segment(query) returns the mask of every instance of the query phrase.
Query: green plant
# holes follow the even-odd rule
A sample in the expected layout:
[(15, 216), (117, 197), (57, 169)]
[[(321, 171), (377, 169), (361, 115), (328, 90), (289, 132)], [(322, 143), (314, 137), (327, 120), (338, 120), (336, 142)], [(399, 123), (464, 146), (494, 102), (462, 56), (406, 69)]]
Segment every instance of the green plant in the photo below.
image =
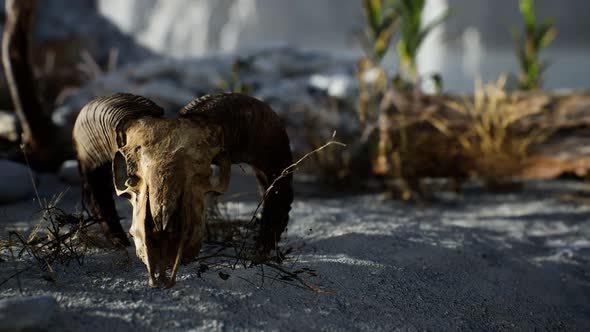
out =
[(541, 88), (542, 84), (542, 75), (548, 64), (540, 59), (540, 54), (542, 50), (548, 47), (555, 38), (557, 31), (552, 21), (548, 19), (539, 24), (534, 9), (534, 0), (519, 0), (519, 8), (525, 24), (523, 35), (515, 31), (513, 33), (516, 44), (516, 51), (521, 71), (519, 77), (520, 88), (524, 90), (533, 90)]
[[(417, 85), (416, 56), (421, 43), (431, 30), (447, 18), (448, 11), (426, 25), (422, 24), (422, 14), (425, 4), (425, 0), (363, 0), (363, 6), (367, 20), (367, 27), (365, 31), (364, 46), (366, 57), (360, 60), (357, 69), (357, 79), (359, 83), (359, 94), (358, 109), (361, 126), (363, 130), (362, 137), (372, 137), (364, 144), (371, 144), (369, 148), (373, 174), (402, 179), (401, 198), (409, 199), (417, 184), (412, 168), (416, 165), (413, 160), (418, 160), (413, 152), (418, 148), (412, 144), (419, 135), (422, 143), (422, 134), (408, 133), (416, 127), (404, 125), (392, 131), (391, 124), (393, 119), (402, 122), (412, 113), (421, 111), (420, 107), (429, 105), (416, 104), (416, 99), (421, 95)], [(401, 73), (392, 77), (385, 69), (381, 63), (392, 41), (394, 34), (401, 29), (401, 34), (398, 51)], [(405, 98), (404, 94), (408, 94), (408, 103), (396, 104), (391, 96), (400, 95), (393, 98), (399, 101)], [(440, 86), (441, 78), (435, 75), (432, 79)]]
[(416, 60), (419, 48), (426, 37), (434, 28), (443, 22), (448, 18), (449, 14), (448, 10), (443, 13), (436, 18), (424, 25), (422, 21), (422, 15), (425, 4), (425, 0), (399, 0), (399, 11), (401, 15), (400, 35), (400, 40), (397, 45), (397, 50), (399, 58), (401, 74), (402, 78), (406, 80), (414, 86), (417, 82), (417, 71)]
[(379, 64), (389, 48), (393, 36), (397, 28), (399, 22), (400, 14), (397, 8), (398, 0), (363, 0), (363, 8), (367, 21), (364, 38), (362, 39), (365, 52), (372, 62)]
[(357, 67), (357, 79), (359, 86), (359, 91), (358, 112), (361, 125), (365, 130), (367, 123), (371, 124), (377, 121), (377, 118), (381, 116), (378, 111), (380, 101), (388, 86), (390, 80), (385, 70), (381, 65), (382, 60), (390, 47), (392, 39), (399, 25), (400, 18), (399, 5), (399, 0), (362, 0), (363, 10), (366, 17), (366, 25), (365, 32), (361, 39), (362, 45), (365, 52), (365, 57), (360, 60)]
[(217, 87), (221, 91), (225, 92), (229, 91), (242, 94), (249, 95), (252, 91), (252, 86), (243, 80), (242, 77), (243, 72), (249, 69), (250, 63), (247, 59), (236, 58), (232, 64), (230, 75), (227, 79), (223, 79), (218, 82)]
[[(388, 76), (381, 64), (381, 62), (390, 47), (391, 41), (399, 23), (400, 16), (397, 7), (398, 0), (362, 0), (363, 9), (366, 17), (366, 23), (365, 33), (361, 39), (362, 45), (365, 52), (365, 57), (360, 60), (357, 67), (357, 79), (359, 86), (359, 92), (358, 111), (361, 125), (364, 129), (367, 122), (375, 122), (377, 106), (388, 84)], [(373, 119), (369, 119), (372, 115)]]

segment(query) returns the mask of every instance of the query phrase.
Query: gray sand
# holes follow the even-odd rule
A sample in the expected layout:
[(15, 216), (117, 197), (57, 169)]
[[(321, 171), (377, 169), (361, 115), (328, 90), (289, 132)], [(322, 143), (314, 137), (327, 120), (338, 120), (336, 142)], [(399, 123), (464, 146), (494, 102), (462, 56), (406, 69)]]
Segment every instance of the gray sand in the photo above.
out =
[[(561, 193), (587, 189), (584, 184), (564, 181), (528, 184), (523, 192), (508, 194), (488, 194), (469, 188), (461, 196), (443, 195), (429, 206), (379, 200), (378, 195), (363, 195), (326, 198), (299, 195), (293, 207), (290, 224), (283, 246), (294, 247), (288, 267), (313, 269), (317, 275), (301, 274), (306, 281), (333, 294), (320, 294), (298, 287), (296, 282), (274, 281), (274, 270), (256, 268), (231, 270), (224, 267), (221, 271), (230, 275), (226, 281), (219, 277), (219, 269), (212, 269), (198, 276), (198, 263), (182, 266), (177, 285), (169, 290), (148, 289), (145, 269), (130, 247), (131, 263), (125, 263), (125, 254), (118, 252), (97, 250), (88, 255), (84, 265), (56, 266), (57, 282), (51, 283), (41, 278), (38, 271), (32, 270), (20, 277), (25, 295), (51, 294), (60, 304), (59, 318), (52, 323), (51, 330), (119, 331), (132, 330), (383, 330), (515, 330), (590, 330), (590, 206), (564, 202), (558, 199)], [(7, 229), (28, 228), (38, 220), (35, 201), (0, 206), (0, 229), (3, 238)], [(224, 209), (236, 216), (248, 217), (256, 205), (251, 197), (231, 199)], [(50, 177), (41, 178), (41, 195), (47, 197), (64, 190), (67, 186)], [(73, 211), (79, 203), (79, 191), (72, 187), (61, 202), (64, 208)], [(15, 279), (0, 288), (0, 298), (20, 295)], [(14, 271), (11, 263), (0, 263), (0, 280)], [(121, 211), (128, 216), (128, 204), (123, 199), (118, 203)], [(250, 182), (246, 187), (253, 191), (256, 187)]]

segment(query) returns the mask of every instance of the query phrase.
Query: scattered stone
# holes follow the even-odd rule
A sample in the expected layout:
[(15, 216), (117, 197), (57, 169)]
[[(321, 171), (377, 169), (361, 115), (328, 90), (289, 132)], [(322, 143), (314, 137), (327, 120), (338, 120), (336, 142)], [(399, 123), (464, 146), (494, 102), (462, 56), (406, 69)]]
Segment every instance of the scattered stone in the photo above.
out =
[(331, 97), (342, 99), (356, 99), (358, 92), (358, 85), (356, 80), (349, 75), (339, 73), (341, 74), (327, 75), (312, 75), (309, 82), (311, 86), (324, 91)]
[(0, 111), (0, 139), (15, 143), (18, 140), (19, 124), (16, 114), (10, 112), (4, 111)]
[(31, 181), (35, 181), (36, 176), (33, 173), (33, 179), (31, 179), (31, 172), (27, 166), (16, 162), (5, 160), (0, 160), (0, 204), (15, 202), (30, 197), (34, 194), (34, 188)]
[(45, 330), (51, 321), (55, 318), (58, 313), (59, 306), (56, 300), (50, 296), (38, 296), (36, 297), (22, 297), (0, 300), (0, 332), (9, 331), (17, 331)]
[(81, 183), (81, 179), (78, 167), (78, 162), (75, 160), (66, 160), (62, 165), (59, 171), (58, 175), (61, 180), (71, 184), (77, 184)]

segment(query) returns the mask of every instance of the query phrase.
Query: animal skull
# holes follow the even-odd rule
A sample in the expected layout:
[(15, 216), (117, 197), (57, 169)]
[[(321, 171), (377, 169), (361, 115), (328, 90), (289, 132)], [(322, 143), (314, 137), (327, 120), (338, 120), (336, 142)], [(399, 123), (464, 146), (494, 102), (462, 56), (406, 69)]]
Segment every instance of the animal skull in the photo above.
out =
[[(247, 162), (254, 167), (260, 187), (265, 190), (292, 161), (288, 137), (280, 120), (267, 105), (253, 98), (236, 94), (224, 94), (202, 97), (191, 102), (180, 112), (181, 116), (173, 119), (163, 117), (163, 110), (154, 103), (142, 97), (128, 94), (117, 94), (113, 96), (98, 98), (86, 105), (79, 114), (74, 128), (73, 139), (84, 183), (85, 195), (94, 215), (100, 222), (107, 235), (115, 236), (120, 244), (128, 241), (119, 223), (112, 196), (113, 188), (117, 195), (128, 198), (133, 208), (132, 225), (129, 231), (135, 245), (137, 255), (147, 267), (150, 287), (174, 285), (180, 262), (194, 259), (200, 250), (205, 230), (204, 214), (208, 196), (224, 193), (229, 181), (231, 163)], [(273, 249), (286, 226), (292, 198), (291, 176), (287, 175), (274, 183), (272, 193), (266, 199), (262, 217), (262, 225), (257, 243), (262, 252)], [(219, 177), (214, 176), (212, 165), (219, 166)], [(114, 188), (108, 186), (109, 180), (114, 184)]]
[[(188, 119), (162, 119), (146, 118), (138, 121), (126, 131), (124, 145), (119, 148), (113, 160), (113, 172), (116, 195), (127, 197), (133, 206), (133, 218), (130, 233), (135, 244), (137, 256), (143, 261), (148, 270), (150, 286), (156, 287), (160, 284), (169, 286), (173, 285), (179, 264), (182, 258), (189, 259), (195, 257), (199, 252), (205, 229), (204, 224), (205, 196), (210, 193), (223, 194), (229, 180), (229, 172), (225, 172), (219, 184), (213, 185), (211, 164), (220, 162), (222, 154), (221, 129), (217, 127), (205, 126)], [(166, 274), (167, 269), (173, 269), (169, 279)], [(224, 166), (229, 168), (229, 161)]]

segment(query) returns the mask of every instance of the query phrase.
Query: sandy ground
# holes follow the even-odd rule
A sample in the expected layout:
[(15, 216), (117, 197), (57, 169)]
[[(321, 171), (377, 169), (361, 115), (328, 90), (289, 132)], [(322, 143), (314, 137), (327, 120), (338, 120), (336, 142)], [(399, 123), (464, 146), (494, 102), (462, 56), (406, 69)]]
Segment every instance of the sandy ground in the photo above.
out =
[[(57, 298), (61, 311), (49, 330), (121, 331), (132, 330), (340, 330), (384, 331), (401, 330), (590, 330), (590, 206), (562, 201), (558, 197), (563, 193), (587, 189), (584, 184), (565, 181), (527, 184), (523, 192), (508, 194), (488, 194), (469, 188), (461, 196), (443, 195), (427, 206), (380, 200), (377, 195), (360, 195), (325, 198), (318, 195), (298, 195), (291, 214), (292, 218), (283, 247), (292, 246), (291, 260), (284, 264), (293, 270), (307, 268), (300, 276), (309, 283), (334, 294), (320, 294), (298, 287), (296, 282), (275, 279), (275, 272), (269, 268), (210, 269), (199, 276), (197, 263), (181, 267), (178, 285), (168, 290), (148, 289), (145, 268), (133, 255), (130, 263), (125, 263), (125, 253), (99, 250), (87, 255), (84, 265), (56, 266), (57, 282), (53, 283), (41, 279), (37, 270), (22, 274), (21, 281), (25, 295), (49, 294)], [(36, 202), (0, 206), (0, 230), (3, 238), (9, 228), (28, 228), (38, 220)], [(249, 216), (255, 205), (252, 198), (233, 198), (225, 209), (234, 215)], [(49, 176), (41, 179), (40, 194), (49, 197), (64, 190), (67, 186)], [(71, 187), (62, 201), (63, 208), (73, 210), (79, 203), (79, 191)], [(0, 298), (20, 295), (15, 279), (0, 288)], [(13, 271), (11, 262), (0, 263), (0, 280)], [(121, 212), (128, 214), (129, 209), (125, 201), (119, 201)], [(220, 278), (219, 272), (228, 273), (227, 281)]]

